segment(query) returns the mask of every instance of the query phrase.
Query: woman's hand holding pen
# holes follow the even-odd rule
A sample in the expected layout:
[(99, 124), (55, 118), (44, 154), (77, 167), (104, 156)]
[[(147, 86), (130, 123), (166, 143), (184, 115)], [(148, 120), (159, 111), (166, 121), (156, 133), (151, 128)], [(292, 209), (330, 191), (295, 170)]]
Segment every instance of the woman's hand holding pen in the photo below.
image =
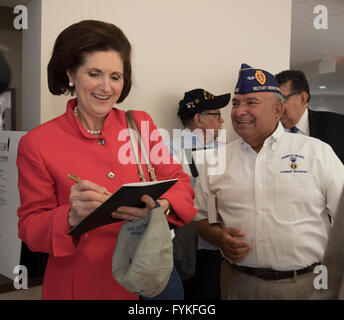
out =
[[(98, 207), (112, 195), (107, 189), (87, 180), (83, 180), (75, 175), (69, 175), (67, 176), (77, 184), (71, 187), (70, 198), (71, 208), (69, 213), (68, 222), (71, 228), (78, 224)], [(155, 207), (155, 202), (149, 195), (143, 195), (141, 199), (146, 205), (144, 208), (130, 207), (122, 206), (112, 213), (112, 217), (132, 221), (141, 219), (147, 216), (150, 211)]]
[(73, 227), (78, 224), (86, 217), (98, 207), (111, 196), (111, 193), (107, 191), (107, 189), (87, 180), (79, 180), (81, 181), (71, 187), (70, 198), (71, 209), (70, 209), (68, 221), (70, 226)]

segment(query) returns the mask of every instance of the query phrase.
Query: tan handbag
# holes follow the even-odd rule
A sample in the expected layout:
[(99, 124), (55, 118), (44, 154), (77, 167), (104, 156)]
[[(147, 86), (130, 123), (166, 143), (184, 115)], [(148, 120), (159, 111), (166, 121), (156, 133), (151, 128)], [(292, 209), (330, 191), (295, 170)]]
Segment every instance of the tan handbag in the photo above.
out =
[[(164, 290), (168, 283), (173, 267), (173, 249), (169, 226), (167, 220), (161, 207), (156, 207), (144, 218), (137, 221), (126, 221), (122, 226), (117, 241), (112, 260), (112, 272), (115, 279), (125, 288), (132, 293), (141, 295), (147, 297), (155, 297)], [(126, 115), (129, 131), (139, 172), (140, 182), (146, 182), (146, 178), (140, 160), (139, 162), (138, 143), (140, 144), (141, 152), (147, 165), (151, 180), (157, 181), (154, 170), (149, 161), (148, 156), (137, 127), (131, 111), (127, 111)], [(135, 137), (134, 130), (137, 134)]]
[[(145, 182), (146, 181), (146, 177), (143, 170), (140, 159), (139, 160), (138, 148), (138, 144), (139, 144), (141, 151), (141, 153), (147, 166), (150, 177), (152, 181), (156, 181), (157, 179), (155, 173), (155, 171), (150, 162), (149, 157), (146, 150), (144, 145), (142, 142), (141, 136), (133, 116), (131, 110), (130, 110), (126, 112), (126, 118), (129, 131), (130, 138), (133, 148), (136, 161), (138, 167), (140, 180), (141, 182)], [(135, 131), (137, 136), (135, 136), (133, 131)]]
[[(139, 171), (138, 174), (141, 182), (146, 182), (146, 177), (143, 170), (138, 151), (138, 145), (140, 146), (141, 152), (144, 159), (144, 163), (147, 165), (147, 169), (149, 174), (152, 181), (158, 181), (155, 174), (155, 170), (152, 166), (149, 159), (146, 149), (142, 141), (140, 133), (137, 126), (131, 110), (128, 110), (126, 114), (127, 125), (129, 130), (130, 139), (133, 147), (136, 163)], [(171, 212), (169, 208), (165, 213), (165, 216), (168, 217)], [(136, 134), (135, 136), (134, 131)]]
[[(180, 227), (174, 228), (172, 237), (173, 239), (173, 248), (174, 264), (182, 280), (185, 281), (191, 279), (195, 272), (196, 268), (196, 258), (197, 242), (198, 244), (196, 227), (194, 222), (191, 222)], [(151, 165), (139, 132), (131, 111), (132, 110), (126, 112), (127, 124), (128, 124), (129, 132), (134, 151), (135, 156), (139, 171), (139, 176), (141, 181), (146, 181), (145, 177), (138, 154), (137, 145), (139, 143), (143, 157), (148, 168), (148, 171), (152, 180), (156, 180), (154, 169)], [(170, 214), (170, 209), (165, 212), (166, 217)], [(133, 131), (136, 131), (137, 136), (133, 135)]]

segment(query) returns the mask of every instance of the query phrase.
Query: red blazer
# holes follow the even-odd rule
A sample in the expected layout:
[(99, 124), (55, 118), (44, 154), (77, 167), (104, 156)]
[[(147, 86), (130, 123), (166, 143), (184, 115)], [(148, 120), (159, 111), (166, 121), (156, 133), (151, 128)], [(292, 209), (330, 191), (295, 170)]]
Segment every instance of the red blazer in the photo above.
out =
[[(115, 108), (111, 110), (105, 121), (101, 137), (95, 137), (88, 133), (72, 113), (77, 100), (73, 99), (68, 102), (66, 113), (59, 117), (41, 125), (23, 136), (19, 144), (17, 162), (19, 177), (19, 189), (21, 204), (18, 210), (19, 222), (19, 237), (27, 244), (31, 251), (48, 252), (49, 257), (44, 277), (42, 295), (42, 299), (138, 299), (138, 296), (132, 294), (118, 284), (114, 279), (112, 273), (112, 258), (120, 228), (123, 223), (115, 223), (94, 229), (75, 239), (67, 234), (70, 228), (67, 221), (70, 208), (69, 194), (73, 182), (67, 178), (67, 174), (71, 173), (105, 187), (114, 193), (123, 183), (139, 182), (137, 166), (133, 160), (129, 164), (121, 163), (132, 147), (127, 134), (125, 112)], [(163, 153), (156, 152), (163, 144), (159, 134), (157, 139), (153, 138), (148, 141), (151, 159), (158, 180), (176, 178), (180, 180), (162, 197), (169, 200), (174, 212), (168, 220), (177, 225), (190, 222), (197, 211), (193, 205), (194, 192), (190, 184), (190, 177), (184, 174), (180, 165), (176, 163), (166, 164), (159, 164), (159, 159), (168, 157), (172, 161), (167, 148), (163, 145)], [(148, 114), (136, 110), (133, 114), (142, 136), (146, 130), (148, 137), (157, 128)], [(106, 176), (110, 171), (116, 175), (112, 180)], [(148, 182), (148, 173), (145, 165), (144, 167)], [(99, 143), (99, 139), (104, 139), (104, 144)]]

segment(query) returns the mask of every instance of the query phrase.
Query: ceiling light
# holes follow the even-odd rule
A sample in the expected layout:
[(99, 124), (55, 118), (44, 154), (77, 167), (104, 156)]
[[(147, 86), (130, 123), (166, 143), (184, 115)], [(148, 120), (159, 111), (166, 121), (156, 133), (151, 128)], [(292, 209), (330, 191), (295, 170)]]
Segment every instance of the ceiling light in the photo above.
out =
[(326, 89), (328, 87), (324, 85), (322, 85), (318, 87), (320, 88), (318, 89)]

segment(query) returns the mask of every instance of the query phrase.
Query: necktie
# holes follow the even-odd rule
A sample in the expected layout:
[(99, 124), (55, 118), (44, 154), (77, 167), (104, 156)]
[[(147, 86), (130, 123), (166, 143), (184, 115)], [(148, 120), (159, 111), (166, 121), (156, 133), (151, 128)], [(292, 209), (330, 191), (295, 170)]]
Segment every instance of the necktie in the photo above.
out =
[(296, 127), (292, 127), (291, 129), (290, 127), (290, 132), (293, 133), (297, 133), (298, 132), (298, 128)]

